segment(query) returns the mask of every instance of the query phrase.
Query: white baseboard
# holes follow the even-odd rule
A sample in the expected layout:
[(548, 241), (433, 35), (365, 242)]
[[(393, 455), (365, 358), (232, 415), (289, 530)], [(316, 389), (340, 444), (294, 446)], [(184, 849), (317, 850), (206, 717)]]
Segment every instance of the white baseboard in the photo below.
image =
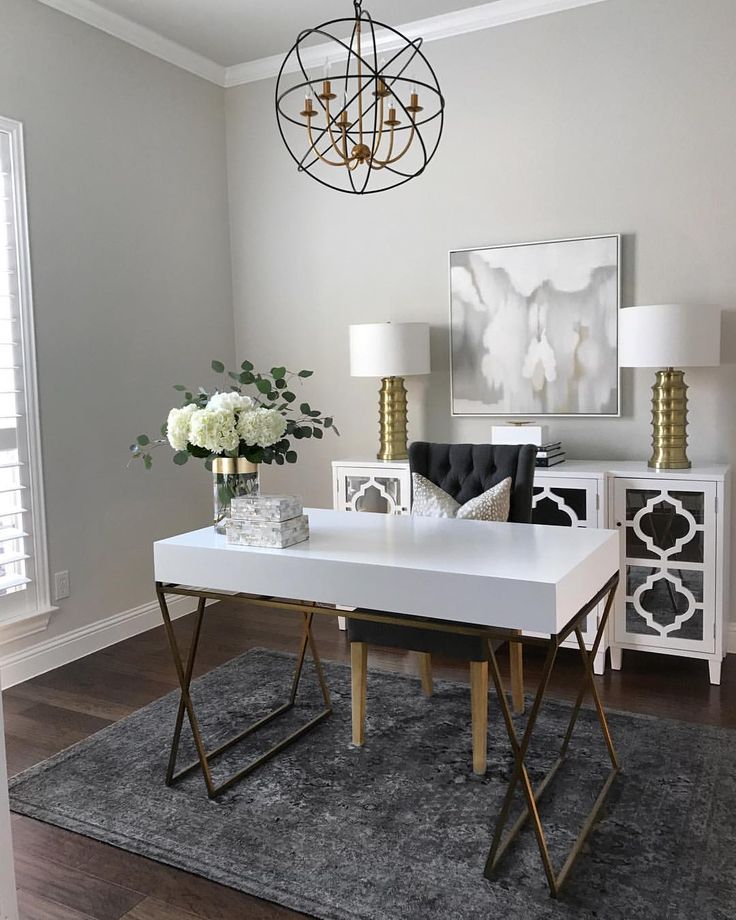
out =
[(736, 653), (736, 622), (731, 622), (729, 625), (727, 647), (727, 653)]
[[(40, 642), (21, 651), (0, 657), (0, 688), (5, 689), (103, 649), (162, 624), (160, 608), (157, 601), (152, 601), (48, 640)], [(167, 603), (173, 620), (192, 612), (196, 609), (197, 599), (188, 597), (171, 597)]]

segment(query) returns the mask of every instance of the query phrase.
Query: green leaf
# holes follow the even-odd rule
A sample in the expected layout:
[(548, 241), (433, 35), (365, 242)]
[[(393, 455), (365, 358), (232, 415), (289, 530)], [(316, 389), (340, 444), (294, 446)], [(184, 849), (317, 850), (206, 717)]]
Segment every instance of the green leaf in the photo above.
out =
[(160, 429), (160, 432), (162, 437), (166, 437), (167, 433), (167, 423), (163, 423)]
[(333, 419), (330, 417), (326, 417), (323, 424), (325, 428), (329, 428), (333, 426)]
[(240, 376), (237, 372), (229, 371), (228, 376), (232, 379), (239, 382)]
[(188, 453), (192, 456), (198, 459), (207, 459), (211, 456), (211, 452), (208, 449), (196, 446), (190, 443), (187, 448)]
[(275, 455), (275, 460), (278, 465), (283, 465), (285, 461), (284, 460), (284, 456), (280, 454)]
[(250, 372), (254, 370), (254, 366), (252, 362), (245, 360), (241, 365), (241, 369), (246, 372)]
[(174, 385), (173, 389), (174, 388), (177, 391), (181, 392), (185, 392), (187, 388), (183, 385)]
[(302, 427), (301, 430), (304, 438), (311, 438), (312, 436), (312, 429), (307, 427)]
[[(313, 410), (308, 413), (308, 414), (311, 418), (315, 419), (315, 420), (319, 418), (320, 414), (321, 413), (317, 410)], [(321, 420), (319, 423), (321, 424)]]
[(261, 394), (268, 395), (271, 391), (271, 385), (269, 381), (264, 379), (260, 379), (255, 381), (256, 387)]
[(245, 371), (239, 375), (239, 380), (241, 384), (245, 385), (249, 385), (253, 384), (255, 380), (255, 376), (249, 371)]
[(296, 427), (293, 432), (293, 435), (295, 439), (301, 439), (304, 437), (303, 432), (301, 427)]
[(323, 437), (323, 431), (319, 428), (313, 428), (312, 431), (313, 437), (317, 439), (322, 439)]
[(211, 369), (217, 373), (225, 373), (225, 366), (223, 362), (214, 359), (211, 363)]
[(302, 378), (307, 378), (312, 376), (314, 372), (310, 370), (301, 370), (298, 372), (298, 376)]
[(204, 463), (205, 469), (211, 472), (212, 470), (213, 464), (212, 459), (208, 458)]
[(338, 436), (339, 438), (340, 434), (340, 433), (338, 429), (333, 425), (333, 430), (337, 437)]
[(311, 412), (311, 408), (309, 404), (305, 402), (300, 405), (300, 410), (302, 414), (307, 415)]
[(136, 440), (138, 445), (142, 447), (146, 446), (150, 444), (150, 438), (146, 434), (142, 435), (139, 435)]
[(280, 390), (286, 388), (287, 384), (286, 380), (282, 378), (279, 378), (275, 380), (275, 384), (276, 388)]
[(268, 395), (268, 399), (272, 401), (274, 401), (278, 399), (280, 394), (276, 391), (270, 391)]
[(285, 367), (275, 367), (271, 369), (271, 374), (275, 380), (283, 379), (286, 375), (287, 371)]
[(282, 391), (281, 396), (285, 402), (290, 403), (294, 402), (296, 398), (295, 393), (288, 391)]
[(286, 463), (293, 464), (297, 462), (298, 457), (296, 452), (292, 450), (286, 453)]
[(150, 470), (152, 466), (153, 457), (149, 454), (145, 454), (143, 457), (144, 465), (145, 469)]
[(177, 452), (173, 456), (173, 462), (177, 465), (181, 466), (187, 463), (190, 455), (186, 450)]

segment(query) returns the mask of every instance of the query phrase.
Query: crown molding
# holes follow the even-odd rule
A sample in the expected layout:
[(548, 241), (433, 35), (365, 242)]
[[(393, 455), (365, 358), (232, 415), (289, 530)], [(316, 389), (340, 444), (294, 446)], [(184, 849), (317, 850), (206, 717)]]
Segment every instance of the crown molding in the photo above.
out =
[(39, 0), (45, 5), (75, 18), (114, 37), (208, 81), (221, 86), (225, 85), (226, 68), (219, 64), (161, 35), (122, 16), (104, 8), (91, 0)]
[[(555, 13), (604, 2), (607, 0), (498, 0), (400, 25), (395, 28), (411, 39), (422, 37), (425, 42), (435, 41)], [(225, 87), (233, 87), (278, 76), (286, 52), (225, 68)], [(335, 46), (328, 42), (302, 49), (302, 61), (307, 69), (321, 67), (327, 61), (332, 64), (345, 59), (345, 53), (335, 53)], [(402, 43), (391, 33), (378, 31), (376, 35), (377, 51), (381, 53), (397, 49)], [(283, 73), (291, 73), (299, 71), (295, 58)]]
[[(222, 87), (233, 87), (278, 76), (286, 52), (227, 67), (221, 65), (149, 29), (104, 8), (92, 0), (39, 0), (44, 4)], [(497, 0), (475, 6), (399, 25), (398, 30), (411, 39), (422, 37), (426, 43), (604, 2), (607, 0)], [(323, 66), (326, 60), (333, 63), (344, 59), (344, 54), (336, 53), (333, 45), (326, 43), (306, 48), (301, 57), (308, 68)], [(378, 52), (388, 52), (399, 47), (400, 43), (393, 34), (379, 31), (376, 36)], [(296, 72), (298, 68), (295, 61), (285, 72)]]

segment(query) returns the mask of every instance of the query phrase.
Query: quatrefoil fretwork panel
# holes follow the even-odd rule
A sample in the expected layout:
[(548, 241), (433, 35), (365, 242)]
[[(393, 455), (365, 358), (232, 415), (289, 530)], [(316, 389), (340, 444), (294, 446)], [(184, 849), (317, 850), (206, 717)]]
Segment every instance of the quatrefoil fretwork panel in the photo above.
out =
[(666, 560), (677, 559), (681, 561), (702, 562), (702, 510), (703, 496), (699, 493), (680, 493), (655, 490), (631, 490), (627, 495), (627, 557)]

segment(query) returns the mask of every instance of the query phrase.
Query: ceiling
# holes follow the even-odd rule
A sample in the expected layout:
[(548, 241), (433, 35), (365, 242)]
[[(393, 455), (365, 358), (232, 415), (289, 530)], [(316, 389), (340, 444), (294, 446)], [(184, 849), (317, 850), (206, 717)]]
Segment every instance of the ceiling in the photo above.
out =
[[(229, 0), (95, 0), (97, 5), (151, 30), (223, 66), (230, 66), (259, 59), (287, 51), (300, 31), (331, 19), (352, 17), (352, 0)], [(375, 19), (394, 26), (477, 5), (470, 0), (364, 0), (365, 7)]]

